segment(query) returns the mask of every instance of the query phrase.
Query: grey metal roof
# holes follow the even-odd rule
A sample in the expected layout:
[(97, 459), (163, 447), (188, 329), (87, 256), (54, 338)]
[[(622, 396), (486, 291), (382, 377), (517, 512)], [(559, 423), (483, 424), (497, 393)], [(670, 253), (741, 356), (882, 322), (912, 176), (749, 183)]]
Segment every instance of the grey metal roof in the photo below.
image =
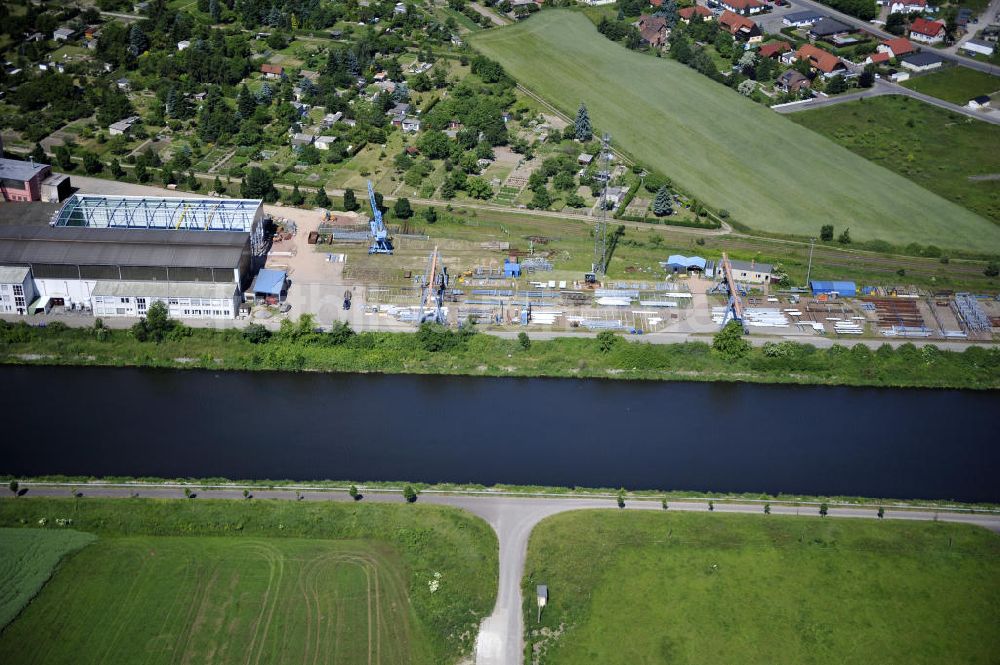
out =
[(731, 259), (730, 264), (734, 270), (739, 270), (749, 272), (757, 272), (765, 274), (771, 273), (773, 268), (771, 264), (756, 262), (753, 263), (744, 261), (732, 260)]
[(920, 52), (904, 56), (900, 61), (916, 66), (923, 66), (943, 62), (943, 59), (935, 54), (925, 51)]
[(33, 226), (0, 226), (0, 264), (17, 265), (40, 263), (71, 265), (101, 265), (237, 268), (239, 264), (250, 233), (226, 232), (182, 231)]
[(186, 298), (192, 297), (197, 298), (226, 299), (235, 297), (237, 290), (236, 283), (207, 283), (151, 282), (119, 281), (97, 281), (92, 292), (91, 296), (133, 297)]
[(799, 12), (787, 14), (783, 19), (793, 23), (809, 21), (815, 22), (826, 17), (818, 12), (808, 11)]
[(844, 32), (848, 32), (851, 30), (850, 26), (828, 17), (824, 17), (816, 23), (810, 31), (813, 34), (823, 36), (836, 34)]
[(5, 284), (22, 284), (27, 276), (29, 268), (25, 267), (8, 267), (0, 266), (0, 283)]
[(25, 161), (5, 158), (0, 158), (0, 178), (15, 180), (27, 181), (42, 170), (50, 165), (38, 163), (33, 164), (29, 161)]

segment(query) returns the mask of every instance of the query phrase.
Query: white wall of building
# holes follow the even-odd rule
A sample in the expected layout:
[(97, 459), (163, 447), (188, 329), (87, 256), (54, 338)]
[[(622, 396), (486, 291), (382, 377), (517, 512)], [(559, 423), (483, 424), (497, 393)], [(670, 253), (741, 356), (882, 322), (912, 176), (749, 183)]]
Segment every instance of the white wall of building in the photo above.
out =
[(27, 314), (27, 308), (36, 297), (31, 277), (29, 273), (21, 283), (0, 283), (0, 314)]

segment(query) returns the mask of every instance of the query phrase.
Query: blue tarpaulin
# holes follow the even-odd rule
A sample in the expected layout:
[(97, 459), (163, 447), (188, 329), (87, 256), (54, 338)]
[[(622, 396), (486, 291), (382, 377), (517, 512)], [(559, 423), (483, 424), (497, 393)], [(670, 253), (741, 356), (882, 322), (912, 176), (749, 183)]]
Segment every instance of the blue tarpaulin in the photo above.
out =
[(252, 290), (254, 294), (263, 294), (279, 296), (284, 289), (286, 278), (286, 272), (277, 270), (267, 269), (261, 269), (254, 282)]
[(857, 295), (857, 290), (855, 282), (845, 281), (818, 281), (814, 280), (809, 283), (814, 295), (835, 293), (842, 297), (853, 297)]

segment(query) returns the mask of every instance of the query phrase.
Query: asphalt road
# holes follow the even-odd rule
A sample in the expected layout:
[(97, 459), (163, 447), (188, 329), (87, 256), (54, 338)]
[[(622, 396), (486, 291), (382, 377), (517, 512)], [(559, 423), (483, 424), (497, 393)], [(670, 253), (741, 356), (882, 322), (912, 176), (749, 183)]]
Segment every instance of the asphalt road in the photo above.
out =
[(1000, 113), (994, 112), (982, 112), (939, 99), (884, 80), (877, 80), (872, 88), (845, 94), (827, 97), (823, 96), (799, 102), (779, 105), (771, 108), (776, 112), (786, 114), (815, 109), (860, 99), (885, 95), (898, 95), (910, 97), (940, 108), (967, 116), (971, 118), (995, 124), (1000, 124)]
[[(557, 513), (585, 509), (616, 509), (613, 498), (553, 497), (519, 497), (499, 495), (488, 492), (453, 494), (423, 493), (419, 502), (451, 506), (466, 510), (486, 520), (496, 532), (499, 544), (499, 575), (497, 601), (493, 613), (482, 622), (476, 646), (475, 665), (522, 665), (524, 652), (521, 584), (530, 534), (539, 521)], [(75, 486), (74, 485), (25, 485), (27, 500), (35, 496), (66, 496), (72, 487), (80, 488), (85, 497), (129, 498), (136, 491), (141, 497), (160, 498), (184, 498), (182, 486)], [(1000, 533), (1000, 514), (976, 514), (923, 510), (886, 510), (885, 519), (958, 522), (981, 526)], [(320, 501), (351, 501), (346, 492), (302, 489), (301, 500)], [(875, 519), (876, 511), (871, 508), (833, 507), (828, 511), (831, 517)], [(816, 507), (772, 504), (772, 516), (816, 516)], [(203, 490), (196, 487), (198, 497), (243, 500), (242, 487)], [(255, 499), (297, 500), (296, 489), (257, 490), (250, 488)], [(715, 512), (759, 514), (763, 508), (758, 504), (740, 504), (718, 503)], [(707, 500), (690, 499), (670, 504), (670, 510), (708, 512)], [(400, 503), (404, 500), (397, 491), (368, 492), (363, 500)], [(627, 502), (627, 510), (663, 510), (658, 500), (633, 500)]]

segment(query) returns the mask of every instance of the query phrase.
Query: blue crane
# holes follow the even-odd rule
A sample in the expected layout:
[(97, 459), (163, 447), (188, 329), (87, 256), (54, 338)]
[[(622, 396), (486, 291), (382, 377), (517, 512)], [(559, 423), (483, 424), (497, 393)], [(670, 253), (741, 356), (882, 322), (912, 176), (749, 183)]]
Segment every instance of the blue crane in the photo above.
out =
[(371, 181), (367, 181), (372, 216), (370, 223), (370, 231), (372, 242), (369, 248), (369, 254), (393, 254), (393, 247), (392, 242), (382, 218), (381, 210), (377, 204), (374, 190)]

